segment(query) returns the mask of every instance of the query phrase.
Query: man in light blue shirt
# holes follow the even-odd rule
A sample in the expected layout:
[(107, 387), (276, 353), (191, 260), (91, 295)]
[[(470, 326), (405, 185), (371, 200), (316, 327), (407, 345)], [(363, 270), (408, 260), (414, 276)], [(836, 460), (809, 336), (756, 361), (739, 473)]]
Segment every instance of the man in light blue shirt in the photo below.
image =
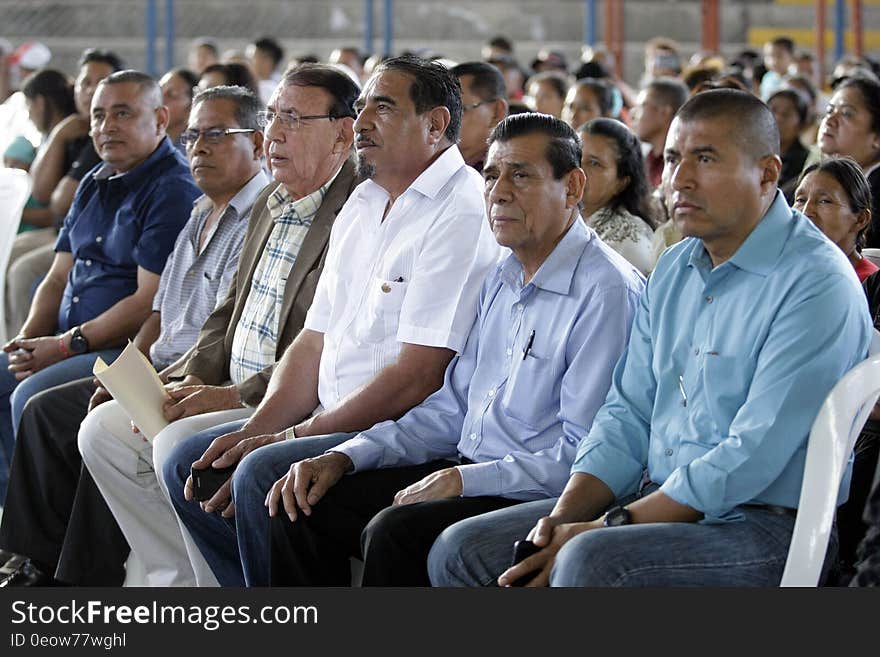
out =
[[(728, 89), (697, 94), (680, 110), (667, 136), (664, 175), (671, 191), (676, 225), (688, 239), (668, 250), (660, 260), (641, 300), (627, 350), (615, 369), (611, 390), (578, 452), (567, 487), (559, 500), (533, 503), (458, 523), (442, 535), (431, 551), (429, 568), (434, 585), (478, 585), (493, 582), (508, 586), (524, 575), (531, 586), (777, 586), (785, 563), (799, 497), (808, 433), (820, 406), (839, 377), (865, 357), (872, 330), (861, 288), (846, 258), (801, 215), (790, 209), (776, 187), (780, 168), (778, 131), (768, 108), (750, 95)], [(526, 537), (542, 550), (507, 570), (513, 541)], [(840, 499), (845, 499), (849, 483), (843, 482)]]
[(486, 279), (481, 292), (479, 314), (462, 353), (448, 368), (442, 389), (395, 421), (382, 422), (318, 456), (298, 462), (270, 491), (267, 502), (273, 518), (270, 566), (273, 584), (325, 585), (347, 582), (351, 546), (362, 545), (364, 585), (428, 585), (426, 558), (433, 541), (446, 526), (463, 518), (526, 501), (557, 496), (564, 488), (576, 450), (607, 394), (614, 365), (623, 351), (644, 281), (639, 273), (598, 238), (581, 220), (577, 203), (585, 181), (577, 136), (565, 123), (547, 116), (526, 113), (505, 119), (493, 132), (484, 173), (486, 206), (497, 242), (513, 250)]

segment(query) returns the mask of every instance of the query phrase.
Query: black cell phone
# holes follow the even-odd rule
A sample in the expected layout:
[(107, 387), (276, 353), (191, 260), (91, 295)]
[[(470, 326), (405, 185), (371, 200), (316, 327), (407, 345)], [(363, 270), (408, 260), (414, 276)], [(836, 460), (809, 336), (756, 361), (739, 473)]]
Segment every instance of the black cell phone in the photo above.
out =
[(195, 500), (200, 501), (206, 501), (210, 499), (231, 476), (236, 466), (235, 465), (224, 468), (216, 468), (210, 467), (203, 469), (190, 468), (193, 481), (193, 495)]
[[(519, 540), (514, 543), (513, 554), (511, 562), (511, 567), (517, 564), (532, 555), (540, 551), (540, 548), (528, 540)], [(534, 578), (538, 571), (532, 571), (510, 584), (511, 586), (523, 587)]]

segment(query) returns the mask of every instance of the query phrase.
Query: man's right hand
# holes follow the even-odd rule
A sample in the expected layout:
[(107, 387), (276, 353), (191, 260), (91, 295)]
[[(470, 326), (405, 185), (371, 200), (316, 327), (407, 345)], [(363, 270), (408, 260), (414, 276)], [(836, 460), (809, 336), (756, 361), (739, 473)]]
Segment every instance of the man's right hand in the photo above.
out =
[(326, 493), (331, 487), (337, 483), (353, 464), (349, 457), (342, 453), (332, 452), (314, 458), (305, 459), (291, 465), (288, 474), (277, 481), (268, 492), (265, 503), (269, 510), (269, 515), (274, 517), (278, 512), (278, 504), (280, 499), (291, 522), (296, 521), (298, 508), (306, 515), (311, 515), (312, 508)]
[(113, 398), (107, 389), (103, 387), (98, 379), (94, 377), (93, 382), (95, 386), (95, 390), (89, 401), (88, 410), (89, 414), (93, 409), (102, 404), (113, 399)]
[(224, 386), (200, 385), (171, 385), (166, 387), (169, 399), (163, 407), (163, 413), (166, 420), (172, 422), (183, 418), (215, 411), (227, 410), (241, 407), (241, 400), (238, 390), (234, 385)]

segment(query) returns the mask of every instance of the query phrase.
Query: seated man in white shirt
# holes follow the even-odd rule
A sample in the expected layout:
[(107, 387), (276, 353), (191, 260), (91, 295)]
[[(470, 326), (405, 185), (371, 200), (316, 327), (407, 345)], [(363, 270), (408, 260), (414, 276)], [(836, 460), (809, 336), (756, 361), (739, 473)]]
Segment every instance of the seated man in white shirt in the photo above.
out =
[[(379, 422), (399, 417), (441, 386), (447, 364), (463, 348), (475, 316), (480, 284), (500, 254), (486, 219), (480, 175), (466, 165), (456, 144), (461, 118), (460, 86), (456, 78), (443, 66), (408, 56), (385, 61), (367, 84), (357, 103), (359, 114), (354, 126), (360, 171), (369, 179), (354, 191), (334, 223), (326, 264), (304, 327), (274, 371), (264, 400), (246, 423), (231, 423), (200, 433), (181, 443), (166, 459), (164, 471), (172, 503), (222, 585), (268, 584), (268, 563), (262, 551), (270, 518), (248, 518), (238, 541), (230, 523), (234, 510), (230, 499), (262, 485), (250, 479), (247, 463), (238, 468), (232, 488), (229, 481), (200, 508), (194, 500), (190, 468), (231, 467), (259, 446), (256, 460), (277, 459), (282, 475), (293, 462), (316, 455)], [(257, 564), (253, 572), (243, 573), (238, 550), (246, 562)], [(288, 439), (324, 435), (322, 440), (297, 441)], [(277, 476), (261, 488), (263, 497)]]

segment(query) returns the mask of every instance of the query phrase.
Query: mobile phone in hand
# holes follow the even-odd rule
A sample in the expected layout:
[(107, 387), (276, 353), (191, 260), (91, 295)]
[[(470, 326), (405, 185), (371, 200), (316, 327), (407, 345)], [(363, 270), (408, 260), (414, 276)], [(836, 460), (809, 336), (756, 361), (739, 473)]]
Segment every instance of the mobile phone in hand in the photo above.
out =
[(193, 496), (196, 501), (206, 501), (212, 498), (214, 495), (231, 476), (236, 466), (235, 465), (224, 468), (216, 468), (210, 467), (202, 469), (191, 468), (191, 474), (193, 482)]
[[(542, 550), (529, 540), (519, 540), (514, 543), (513, 555), (510, 566), (512, 567), (532, 555)], [(538, 571), (532, 571), (510, 584), (511, 586), (523, 587), (536, 576)]]

